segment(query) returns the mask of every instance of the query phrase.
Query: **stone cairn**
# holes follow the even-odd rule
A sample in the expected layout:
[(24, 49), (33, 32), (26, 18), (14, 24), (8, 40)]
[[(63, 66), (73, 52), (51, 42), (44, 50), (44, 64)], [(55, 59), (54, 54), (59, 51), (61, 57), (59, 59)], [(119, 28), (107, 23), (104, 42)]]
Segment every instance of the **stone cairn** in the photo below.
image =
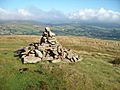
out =
[(40, 42), (28, 44), (30, 45), (24, 48), (20, 49), (19, 48), (16, 52), (16, 56), (19, 56), (21, 59), (23, 63), (34, 63), (41, 62), (47, 60), (47, 61), (55, 63), (58, 62), (62, 61), (67, 62), (76, 62), (80, 60), (80, 57), (75, 53), (73, 53), (73, 51), (69, 49), (68, 50), (62, 47), (62, 45), (58, 42), (57, 41), (55, 37), (55, 33), (51, 32), (50, 28), (48, 27), (46, 27), (44, 33), (43, 31), (42, 38), (41, 36)]

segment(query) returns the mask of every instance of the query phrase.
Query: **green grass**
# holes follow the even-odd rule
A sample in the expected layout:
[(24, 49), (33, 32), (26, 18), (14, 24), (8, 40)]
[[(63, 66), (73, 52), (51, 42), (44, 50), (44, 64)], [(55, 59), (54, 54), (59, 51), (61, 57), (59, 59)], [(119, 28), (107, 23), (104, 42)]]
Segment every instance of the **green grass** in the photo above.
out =
[[(97, 51), (93, 51), (92, 47), (85, 46), (87, 47), (84, 46), (85, 49), (81, 49), (78, 47), (76, 47), (80, 49), (75, 49), (74, 46), (77, 43), (73, 42), (72, 43), (73, 46), (70, 48), (77, 51), (78, 55), (79, 53), (83, 58), (84, 59), (80, 62), (74, 63), (62, 63), (52, 64), (47, 63), (43, 64), (40, 63), (36, 64), (22, 64), (19, 58), (15, 57), (14, 56), (14, 51), (22, 47), (26, 46), (31, 42), (35, 42), (39, 40), (39, 36), (0, 36), (0, 90), (119, 90), (120, 86), (120, 67), (118, 66), (114, 67), (111, 63), (107, 62), (113, 60), (117, 52), (117, 49), (119, 52), (119, 46), (118, 48), (116, 47), (112, 49), (114, 49), (116, 53), (112, 54), (113, 53), (107, 53), (106, 49), (107, 48), (112, 47), (108, 45), (108, 47), (103, 44), (102, 45), (103, 48), (106, 52), (102, 53), (103, 52), (98, 49)], [(18, 72), (20, 68), (29, 68), (29, 70), (22, 73)], [(69, 48), (70, 47), (65, 44), (70, 44), (67, 42), (62, 42), (63, 46), (67, 48)], [(90, 40), (86, 38), (82, 41), (86, 42), (86, 46), (87, 45), (88, 41), (90, 42), (95, 40)], [(101, 42), (114, 42), (110, 45), (117, 45), (114, 43), (118, 43), (120, 42), (106, 41), (102, 41), (101, 39)], [(67, 37), (63, 39), (63, 37), (59, 37), (58, 38), (59, 42), (61, 38), (61, 40), (67, 39)], [(95, 47), (96, 49), (97, 47), (98, 43)], [(89, 48), (89, 52), (87, 49), (85, 48)], [(78, 46), (81, 44), (77, 44)], [(88, 40), (87, 42), (85, 41)]]

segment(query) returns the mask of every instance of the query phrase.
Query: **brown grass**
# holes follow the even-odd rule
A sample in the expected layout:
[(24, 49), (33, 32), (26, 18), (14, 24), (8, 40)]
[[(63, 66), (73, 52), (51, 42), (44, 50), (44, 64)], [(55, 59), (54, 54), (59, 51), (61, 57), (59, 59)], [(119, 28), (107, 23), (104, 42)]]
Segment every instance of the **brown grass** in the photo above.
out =
[[(105, 40), (97, 39), (89, 38), (85, 37), (73, 36), (57, 36), (57, 39), (64, 47), (68, 48), (72, 49), (71, 48), (76, 50), (79, 51), (95, 52), (104, 53), (117, 56), (120, 56), (120, 41)], [(11, 46), (13, 43), (13, 47), (15, 43), (17, 46), (17, 43), (21, 42), (21, 48), (25, 43), (26, 45), (32, 42), (38, 42), (40, 40), (40, 36), (30, 35), (10, 35), (12, 36), (8, 35), (2, 35), (4, 36), (0, 36), (0, 50), (9, 49), (11, 48), (4, 48), (4, 44), (8, 42), (11, 42)]]

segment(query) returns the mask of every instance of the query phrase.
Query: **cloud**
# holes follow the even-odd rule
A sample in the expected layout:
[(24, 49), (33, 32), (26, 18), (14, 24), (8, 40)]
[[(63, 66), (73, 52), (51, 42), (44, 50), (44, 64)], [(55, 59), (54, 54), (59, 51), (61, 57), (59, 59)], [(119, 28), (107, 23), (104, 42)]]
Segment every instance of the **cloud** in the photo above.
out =
[(81, 10), (70, 13), (68, 17), (70, 18), (68, 19), (75, 20), (89, 21), (102, 22), (110, 22), (113, 23), (111, 22), (115, 23), (113, 22), (118, 23), (120, 23), (119, 20), (120, 22), (120, 12), (116, 12), (111, 10), (103, 9), (105, 8), (102, 8), (98, 9), (81, 9)]
[(118, 12), (102, 8), (98, 9), (82, 9), (74, 11), (75, 12), (64, 13), (58, 10), (52, 9), (48, 11), (44, 11), (38, 8), (34, 7), (26, 9), (22, 9), (12, 10), (0, 8), (0, 20), (55, 20), (53, 21), (57, 20), (55, 21), (64, 20), (62, 21), (67, 20), (77, 21), (96, 22), (107, 22), (116, 23), (120, 23), (119, 20), (120, 22), (120, 12)]
[(35, 8), (30, 8), (29, 10), (32, 14), (32, 19), (35, 19), (40, 20), (38, 19), (42, 20), (40, 19), (45, 20), (43, 19), (48, 20), (46, 19), (51, 20), (59, 20), (67, 18), (66, 17), (66, 15), (62, 12), (58, 10), (54, 9), (52, 9), (48, 11), (44, 11), (38, 8), (34, 7)]
[(11, 10), (0, 8), (0, 20), (62, 20), (60, 19), (64, 20), (66, 17), (66, 16), (63, 12), (53, 9), (49, 11), (44, 11), (38, 8), (34, 7), (34, 8), (25, 9)]
[(0, 20), (27, 20), (25, 19), (29, 20), (31, 16), (31, 14), (27, 11), (23, 9), (13, 10), (11, 10), (0, 8)]
[(19, 9), (18, 12), (20, 15), (25, 16), (31, 16), (31, 14), (27, 11), (23, 9)]

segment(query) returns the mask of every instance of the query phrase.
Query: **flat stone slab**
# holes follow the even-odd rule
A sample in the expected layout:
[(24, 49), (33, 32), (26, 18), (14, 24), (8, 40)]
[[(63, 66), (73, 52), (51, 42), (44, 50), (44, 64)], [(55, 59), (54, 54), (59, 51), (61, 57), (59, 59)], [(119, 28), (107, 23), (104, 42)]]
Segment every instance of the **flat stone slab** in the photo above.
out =
[(32, 64), (36, 63), (41, 62), (41, 58), (37, 57), (29, 56), (27, 56), (23, 58), (23, 63), (25, 64), (30, 63), (34, 63)]
[(52, 63), (58, 63), (62, 61), (59, 59), (55, 60), (52, 60)]

